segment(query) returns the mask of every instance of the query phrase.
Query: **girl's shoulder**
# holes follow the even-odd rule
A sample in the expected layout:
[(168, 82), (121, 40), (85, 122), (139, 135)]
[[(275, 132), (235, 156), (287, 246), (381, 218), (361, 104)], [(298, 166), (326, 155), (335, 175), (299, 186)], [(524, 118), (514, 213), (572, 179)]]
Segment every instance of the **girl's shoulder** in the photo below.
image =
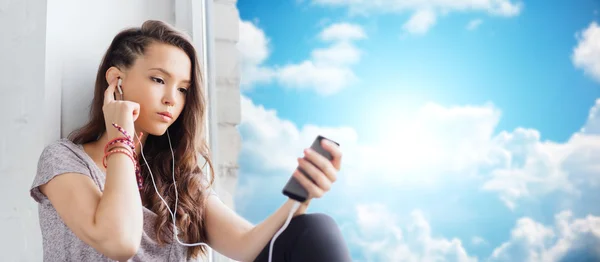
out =
[(92, 177), (92, 173), (90, 169), (90, 161), (83, 149), (82, 145), (76, 144), (66, 138), (62, 138), (50, 143), (44, 148), (39, 157), (36, 175), (30, 189), (32, 197), (39, 202), (46, 198), (39, 191), (38, 187), (46, 183), (55, 177), (62, 174), (69, 173), (76, 173)]

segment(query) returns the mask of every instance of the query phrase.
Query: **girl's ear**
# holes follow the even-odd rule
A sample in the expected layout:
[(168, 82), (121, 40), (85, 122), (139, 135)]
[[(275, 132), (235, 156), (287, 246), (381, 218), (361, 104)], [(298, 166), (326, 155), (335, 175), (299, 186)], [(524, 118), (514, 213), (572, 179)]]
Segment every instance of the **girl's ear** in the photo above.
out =
[(113, 81), (118, 78), (122, 78), (123, 72), (118, 68), (114, 66), (112, 66), (107, 70), (105, 75), (106, 81), (107, 83), (111, 83)]

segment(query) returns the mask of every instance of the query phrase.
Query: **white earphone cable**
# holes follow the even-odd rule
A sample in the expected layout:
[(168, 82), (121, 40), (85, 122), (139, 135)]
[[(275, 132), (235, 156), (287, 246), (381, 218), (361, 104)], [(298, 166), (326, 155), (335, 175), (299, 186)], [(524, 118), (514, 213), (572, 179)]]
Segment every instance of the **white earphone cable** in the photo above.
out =
[(292, 218), (294, 213), (297, 211), (300, 206), (300, 202), (295, 202), (292, 208), (289, 213), (287, 218), (284, 224), (274, 236), (270, 242), (269, 255), (269, 262), (272, 262), (272, 257), (273, 247), (276, 240), (279, 236), (285, 230), (289, 224)]
[[(172, 217), (173, 225), (174, 239), (181, 245), (190, 247), (191, 246), (196, 246), (203, 245), (209, 248), (209, 245), (205, 243), (200, 242), (196, 243), (184, 243), (179, 240), (178, 235), (178, 229), (176, 223), (176, 214), (178, 202), (178, 195), (177, 186), (174, 174), (175, 163), (174, 158), (174, 154), (168, 130), (167, 131), (168, 141), (170, 146), (172, 157), (172, 175), (175, 191), (175, 201), (174, 212), (170, 209), (168, 204), (161, 195), (158, 190), (152, 173), (147, 161), (143, 153), (143, 146), (141, 142), (140, 143), (140, 152), (149, 172), (156, 192), (167, 208)], [(140, 138), (136, 135), (139, 142)]]
[[(172, 217), (173, 225), (174, 239), (181, 245), (190, 247), (193, 246), (205, 245), (206, 247), (210, 247), (208, 244), (200, 242), (196, 243), (184, 243), (179, 240), (178, 235), (178, 229), (176, 223), (176, 214), (178, 202), (178, 195), (177, 186), (174, 173), (175, 166), (174, 155), (171, 142), (170, 137), (168, 130), (167, 131), (167, 135), (170, 148), (172, 156), (172, 177), (174, 185), (175, 191), (175, 201), (174, 212), (170, 209), (168, 204), (158, 191), (153, 175), (146, 159), (143, 153), (143, 146), (140, 139), (136, 133), (135, 135), (139, 142), (140, 140), (140, 153), (147, 167), (153, 183), (156, 192), (167, 208)], [(274, 236), (270, 242), (269, 255), (269, 262), (272, 262), (272, 257), (273, 247), (276, 240), (279, 236), (285, 230), (289, 224), (294, 214), (300, 206), (300, 202), (295, 202), (292, 208), (289, 213), (287, 218), (284, 224), (280, 229)]]

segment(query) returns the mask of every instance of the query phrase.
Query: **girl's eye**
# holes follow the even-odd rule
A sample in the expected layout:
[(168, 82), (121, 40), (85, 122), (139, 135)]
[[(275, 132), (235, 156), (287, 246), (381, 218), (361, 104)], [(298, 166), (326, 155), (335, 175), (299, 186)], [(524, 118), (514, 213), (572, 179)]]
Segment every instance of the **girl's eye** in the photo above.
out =
[(183, 93), (183, 94), (187, 94), (188, 92), (189, 91), (185, 88), (179, 88), (179, 91)]
[(164, 84), (164, 81), (162, 79), (154, 77), (151, 77), (151, 79), (155, 82), (156, 82), (160, 84)]

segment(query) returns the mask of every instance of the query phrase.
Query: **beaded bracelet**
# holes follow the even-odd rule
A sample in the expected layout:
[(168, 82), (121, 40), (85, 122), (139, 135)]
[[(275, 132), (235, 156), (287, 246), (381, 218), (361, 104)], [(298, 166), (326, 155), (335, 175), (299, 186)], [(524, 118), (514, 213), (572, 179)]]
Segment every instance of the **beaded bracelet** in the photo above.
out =
[(126, 155), (131, 159), (134, 164), (135, 172), (139, 190), (143, 189), (143, 180), (141, 176), (141, 170), (137, 160), (136, 159), (132, 154), (130, 150), (124, 148), (122, 149), (114, 149), (106, 153), (103, 158), (103, 164), (106, 169), (107, 165), (106, 160), (107, 162), (109, 156), (115, 153), (122, 153)]
[[(128, 133), (128, 132), (118, 125), (112, 122), (113, 127), (114, 127), (126, 137), (117, 138), (110, 141), (105, 147), (105, 155), (103, 159), (103, 163), (105, 168), (107, 167), (106, 160), (111, 154), (116, 153), (123, 153), (128, 155), (134, 164), (135, 170), (136, 178), (138, 185), (139, 190), (143, 189), (143, 179), (141, 176), (141, 169), (135, 153), (135, 146), (132, 138)], [(119, 145), (121, 144), (127, 146), (128, 148)], [(144, 134), (140, 131), (140, 137)], [(122, 149), (114, 149), (116, 148), (124, 148)], [(138, 144), (142, 142), (140, 140)], [(128, 150), (130, 147), (131, 151)]]
[(123, 145), (127, 147), (133, 151), (135, 151), (135, 146), (131, 141), (126, 139), (127, 138), (117, 138), (108, 142), (105, 147), (104, 150), (105, 153), (109, 151), (113, 148), (121, 146), (123, 147)]
[(128, 134), (128, 132), (118, 125), (113, 122), (112, 124), (113, 126), (114, 127), (120, 132), (129, 140), (133, 141), (132, 137)]
[[(118, 130), (129, 140), (133, 142), (133, 141), (132, 137), (128, 134), (128, 132), (118, 125), (114, 123), (112, 123), (113, 127), (117, 128), (117, 130)], [(139, 136), (142, 136), (143, 132), (140, 132)]]
[(106, 162), (109, 156), (115, 153), (122, 153), (126, 155), (135, 163), (134, 157), (133, 156), (129, 150), (121, 149), (114, 149), (106, 153), (105, 154), (103, 158), (103, 164), (105, 168), (107, 168), (107, 164)]

